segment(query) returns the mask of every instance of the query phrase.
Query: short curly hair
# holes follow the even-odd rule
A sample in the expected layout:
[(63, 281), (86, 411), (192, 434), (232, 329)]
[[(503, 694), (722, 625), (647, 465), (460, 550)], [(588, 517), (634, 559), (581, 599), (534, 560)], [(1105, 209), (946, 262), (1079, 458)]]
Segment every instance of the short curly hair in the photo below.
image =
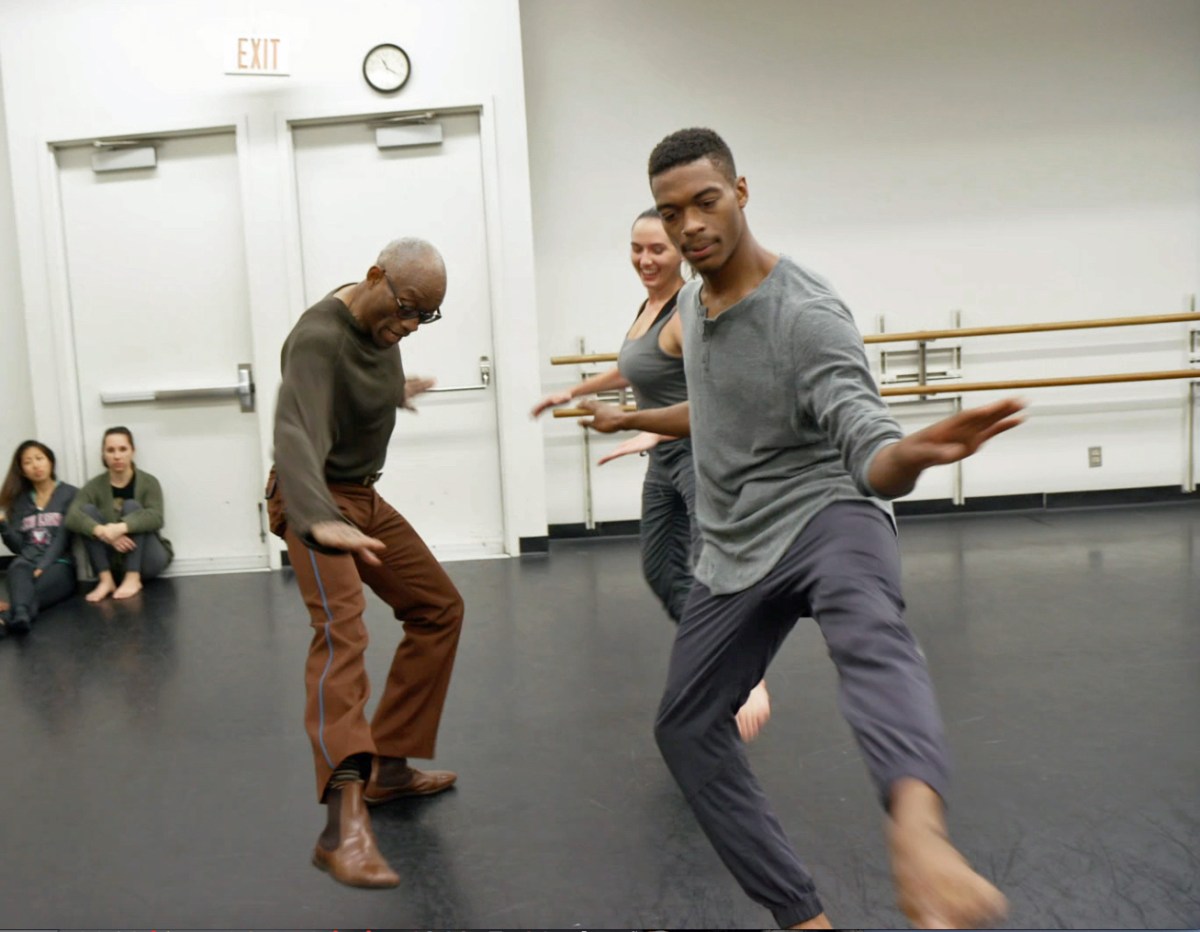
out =
[(706, 128), (687, 128), (675, 132), (662, 139), (654, 148), (649, 159), (649, 175), (651, 179), (666, 171), (707, 157), (732, 183), (737, 176), (732, 152), (722, 138), (713, 130)]

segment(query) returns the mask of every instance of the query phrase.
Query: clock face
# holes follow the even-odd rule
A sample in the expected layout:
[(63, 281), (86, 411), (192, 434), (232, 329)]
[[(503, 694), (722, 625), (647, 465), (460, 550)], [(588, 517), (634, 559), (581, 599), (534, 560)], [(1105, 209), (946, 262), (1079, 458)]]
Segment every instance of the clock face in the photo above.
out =
[(403, 49), (393, 44), (381, 44), (370, 50), (364, 59), (363, 66), (363, 74), (365, 79), (372, 88), (382, 92), (393, 92), (399, 90), (407, 82), (411, 68), (409, 58)]

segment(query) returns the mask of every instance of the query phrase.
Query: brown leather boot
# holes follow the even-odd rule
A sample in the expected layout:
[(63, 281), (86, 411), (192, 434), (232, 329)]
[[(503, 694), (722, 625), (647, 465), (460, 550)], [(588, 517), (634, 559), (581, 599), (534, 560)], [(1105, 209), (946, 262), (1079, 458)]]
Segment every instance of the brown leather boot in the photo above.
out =
[(331, 874), (334, 879), (349, 886), (372, 888), (389, 888), (399, 885), (399, 876), (389, 866), (379, 851), (371, 826), (369, 815), (363, 800), (363, 782), (353, 782), (328, 790), (325, 803), (329, 811), (329, 824), (315, 847), (312, 860), (316, 867)]
[(364, 800), (368, 806), (375, 806), (405, 797), (426, 796), (442, 792), (455, 784), (458, 775), (448, 771), (422, 771), (407, 765), (407, 760), (403, 758), (388, 758), (377, 755), (372, 758), (370, 778), (364, 791)]

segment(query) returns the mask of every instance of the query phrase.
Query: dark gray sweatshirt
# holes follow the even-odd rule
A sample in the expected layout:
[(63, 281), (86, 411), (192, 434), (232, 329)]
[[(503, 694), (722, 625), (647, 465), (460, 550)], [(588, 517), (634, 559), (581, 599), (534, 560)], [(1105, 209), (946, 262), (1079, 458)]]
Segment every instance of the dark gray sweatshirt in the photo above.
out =
[(66, 526), (66, 514), (77, 491), (76, 487), (59, 481), (44, 509), (37, 509), (32, 493), (22, 493), (9, 506), (5, 520), (0, 521), (0, 534), (8, 548), (40, 569), (45, 570), (59, 560), (70, 562), (70, 533)]

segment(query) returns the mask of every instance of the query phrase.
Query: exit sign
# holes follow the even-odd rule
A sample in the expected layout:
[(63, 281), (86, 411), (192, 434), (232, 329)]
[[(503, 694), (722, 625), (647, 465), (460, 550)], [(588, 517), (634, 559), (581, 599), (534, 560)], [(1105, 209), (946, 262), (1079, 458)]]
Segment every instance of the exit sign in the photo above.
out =
[(289, 74), (288, 63), (288, 45), (283, 37), (271, 35), (236, 35), (227, 40), (225, 73), (235, 75), (260, 75), (285, 76)]

